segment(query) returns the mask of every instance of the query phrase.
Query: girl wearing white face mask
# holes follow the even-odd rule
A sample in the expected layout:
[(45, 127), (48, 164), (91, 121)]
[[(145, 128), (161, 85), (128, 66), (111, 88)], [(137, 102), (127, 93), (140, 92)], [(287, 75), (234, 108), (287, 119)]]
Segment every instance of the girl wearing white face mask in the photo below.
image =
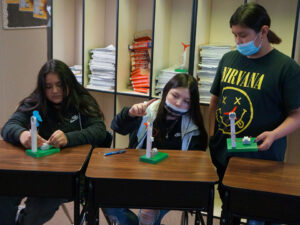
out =
[[(230, 20), (230, 26), (236, 42), (237, 51), (232, 51), (224, 55), (220, 62), (214, 82), (211, 89), (212, 96), (210, 104), (210, 117), (209, 128), (210, 142), (209, 144), (212, 160), (217, 169), (220, 181), (222, 181), (230, 156), (235, 156), (251, 158), (256, 158), (279, 161), (283, 161), (286, 149), (286, 136), (300, 127), (300, 67), (295, 61), (277, 50), (271, 44), (279, 44), (282, 40), (270, 30), (271, 20), (265, 9), (261, 5), (254, 3), (248, 3), (239, 7), (232, 16)], [(230, 123), (226, 112), (236, 111), (236, 131), (237, 137), (249, 136), (256, 137), (259, 152), (227, 153), (226, 138), (230, 137)], [(221, 198), (224, 196), (223, 189), (219, 185), (219, 190)], [(249, 224), (255, 224), (254, 220)], [(226, 222), (221, 219), (221, 223)]]
[[(201, 150), (205, 151), (207, 146), (207, 134), (204, 127), (202, 116), (200, 110), (198, 84), (194, 77), (184, 74), (177, 74), (168, 82), (164, 88), (161, 100), (154, 99), (144, 103), (135, 104), (131, 107), (126, 107), (116, 116), (112, 122), (111, 127), (114, 131), (124, 135), (130, 133), (130, 139), (129, 148), (146, 149), (146, 126), (143, 124), (149, 120), (153, 121), (153, 133), (154, 139), (153, 146), (159, 149), (197, 150)], [(103, 210), (106, 215), (113, 220), (122, 225), (149, 224), (160, 224), (161, 219), (169, 210), (146, 210), (142, 209), (139, 214), (139, 218), (132, 212), (128, 209), (120, 208), (105, 208)]]

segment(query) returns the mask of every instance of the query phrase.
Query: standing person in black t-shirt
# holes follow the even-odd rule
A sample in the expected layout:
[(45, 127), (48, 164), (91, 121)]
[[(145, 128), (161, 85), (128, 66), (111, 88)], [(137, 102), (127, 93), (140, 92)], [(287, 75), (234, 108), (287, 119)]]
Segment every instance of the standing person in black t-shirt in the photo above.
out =
[[(286, 136), (296, 130), (300, 125), (300, 67), (295, 61), (277, 50), (273, 48), (272, 44), (279, 44), (282, 40), (270, 30), (271, 21), (269, 16), (264, 8), (258, 4), (254, 3), (248, 3), (239, 7), (232, 16), (230, 20), (230, 26), (236, 42), (237, 51), (232, 51), (224, 55), (220, 62), (214, 82), (211, 89), (212, 96), (210, 104), (210, 148), (212, 160), (217, 169), (220, 180), (222, 180), (230, 156), (237, 155), (241, 157), (266, 159), (270, 160), (283, 161), (286, 148)], [(237, 137), (250, 136), (256, 137), (258, 144), (258, 152), (227, 153), (226, 138), (230, 138), (230, 123), (227, 112), (235, 111), (236, 115), (236, 133)], [(222, 199), (223, 195), (222, 187), (218, 187)]]
[[(163, 149), (200, 150), (205, 151), (207, 146), (207, 134), (204, 127), (202, 116), (200, 110), (198, 84), (194, 77), (186, 74), (177, 74), (166, 84), (163, 90), (163, 94), (161, 100), (151, 100), (145, 103), (136, 104), (131, 107), (126, 107), (112, 120), (111, 128), (115, 131), (123, 135), (130, 134), (129, 148), (146, 149), (147, 131), (144, 123), (150, 119), (153, 123), (153, 135), (154, 139), (153, 146), (159, 149)], [(128, 209), (124, 208), (104, 208), (103, 210), (110, 220), (117, 222), (117, 224), (127, 225), (150, 224), (159, 225), (162, 218), (169, 210), (160, 210), (142, 209), (139, 214), (139, 218), (132, 212)]]

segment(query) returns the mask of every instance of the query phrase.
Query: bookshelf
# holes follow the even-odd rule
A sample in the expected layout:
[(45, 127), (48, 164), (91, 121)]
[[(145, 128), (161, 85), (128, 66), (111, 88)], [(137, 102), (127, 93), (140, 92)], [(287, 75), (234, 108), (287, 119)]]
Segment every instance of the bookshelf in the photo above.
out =
[[(191, 27), (193, 4), (193, 0), (187, 0), (183, 1), (179, 0), (162, 0), (160, 1), (156, 1), (155, 14), (155, 22), (154, 41), (153, 56), (152, 79), (152, 97), (158, 97), (155, 93), (155, 82), (156, 78), (159, 74), (162, 69), (166, 69), (172, 66), (179, 67), (182, 62), (183, 49), (182, 42), (185, 44), (189, 44), (191, 40)], [(187, 50), (186, 68), (188, 71), (189, 63), (189, 47)]]
[[(116, 0), (84, 0), (82, 6), (84, 22), (83, 27), (83, 66), (84, 86), (87, 87), (89, 76), (91, 73), (89, 66), (91, 55), (90, 51), (95, 48), (104, 48), (110, 45), (116, 46), (116, 24), (117, 2)], [(114, 114), (114, 98), (115, 90), (111, 90), (101, 89), (101, 87), (97, 87), (93, 88), (87, 88), (92, 95), (97, 100), (99, 105), (105, 116), (105, 124), (108, 130), (112, 132), (110, 128), (110, 122), (112, 121)]]
[[(84, 84), (86, 88), (89, 72), (88, 63), (90, 59), (89, 51), (93, 48), (103, 48), (110, 44), (116, 45), (116, 63), (115, 90), (108, 91), (100, 88), (89, 89), (90, 93), (95, 97), (104, 113), (106, 126), (110, 131), (110, 124), (115, 114), (120, 112), (123, 107), (132, 105), (156, 97), (155, 92), (155, 78), (162, 69), (181, 64), (183, 48), (180, 42), (189, 43), (194, 47), (187, 52), (187, 67), (196, 77), (199, 60), (199, 46), (205, 44), (218, 44), (235, 46), (234, 39), (229, 26), (229, 20), (235, 9), (248, 0), (231, 0), (225, 1), (217, 0), (94, 0), (52, 0), (53, 8), (52, 29), (53, 57), (65, 61), (68, 65), (83, 64)], [(300, 38), (298, 18), (299, 8), (299, 0), (289, 0), (288, 4), (283, 0), (254, 0), (266, 8), (272, 20), (271, 29), (284, 41), (279, 45), (274, 45), (277, 49), (290, 56), (294, 55), (295, 60), (300, 63), (299, 48)], [(150, 90), (149, 94), (134, 92), (129, 86), (130, 67), (128, 45), (132, 43), (135, 32), (148, 29), (152, 31), (153, 49), (152, 47)], [(299, 155), (297, 151), (297, 140), (300, 134), (296, 132), (288, 137), (287, 160), (295, 162)], [(115, 147), (126, 147), (128, 143), (128, 136), (115, 135)], [(206, 128), (208, 129), (208, 104), (201, 104)], [(192, 25), (196, 20), (196, 26)]]
[(118, 59), (117, 66), (118, 70), (117, 81), (117, 94), (121, 94), (135, 96), (140, 96), (149, 97), (149, 94), (141, 93), (133, 91), (131, 87), (128, 87), (130, 74), (130, 58), (128, 46), (133, 43), (135, 33), (145, 30), (152, 30), (153, 12), (153, 0), (119, 0), (118, 3), (118, 42)]

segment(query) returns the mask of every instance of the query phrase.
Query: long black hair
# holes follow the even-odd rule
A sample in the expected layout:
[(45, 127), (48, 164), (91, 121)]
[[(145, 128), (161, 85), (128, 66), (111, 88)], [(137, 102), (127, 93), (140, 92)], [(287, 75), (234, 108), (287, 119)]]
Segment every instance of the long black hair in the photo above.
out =
[[(88, 92), (85, 88), (78, 83), (73, 73), (67, 65), (63, 61), (53, 59), (46, 62), (41, 68), (38, 75), (36, 88), (31, 94), (20, 102), (20, 107), (16, 110), (27, 111), (38, 110), (44, 118), (48, 111), (48, 107), (51, 106), (51, 102), (47, 99), (46, 94), (46, 76), (50, 73), (57, 74), (61, 82), (63, 93), (63, 101), (59, 107), (59, 111), (62, 115), (70, 109), (72, 109), (83, 115), (94, 117), (99, 117), (104, 118), (103, 114), (98, 105), (96, 101)], [(21, 106), (25, 103), (27, 103), (31, 106), (28, 109)]]
[[(262, 26), (267, 25), (269, 28), (271, 25), (271, 20), (265, 8), (257, 3), (251, 2), (252, 3), (247, 3), (242, 5), (238, 8), (237, 9), (231, 17), (230, 22), (230, 28), (234, 25), (239, 25), (251, 28), (252, 29), (257, 33), (261, 30)], [(268, 41), (273, 44), (277, 44), (281, 43), (281, 39), (272, 31), (270, 29), (267, 35)]]
[(188, 114), (194, 123), (198, 128), (200, 132), (200, 141), (202, 146), (201, 150), (205, 150), (207, 146), (207, 137), (208, 139), (207, 133), (204, 127), (203, 118), (200, 110), (199, 95), (198, 84), (196, 80), (193, 76), (186, 74), (181, 73), (176, 75), (171, 79), (168, 82), (165, 86), (163, 90), (163, 95), (162, 93), (161, 101), (158, 108), (157, 115), (156, 119), (154, 120), (153, 127), (158, 131), (156, 137), (160, 140), (164, 140), (164, 136), (159, 131), (162, 124), (165, 124), (168, 113), (165, 108), (165, 103), (167, 95), (171, 89), (176, 88), (185, 88), (189, 89), (190, 99), (190, 105), (189, 109)]

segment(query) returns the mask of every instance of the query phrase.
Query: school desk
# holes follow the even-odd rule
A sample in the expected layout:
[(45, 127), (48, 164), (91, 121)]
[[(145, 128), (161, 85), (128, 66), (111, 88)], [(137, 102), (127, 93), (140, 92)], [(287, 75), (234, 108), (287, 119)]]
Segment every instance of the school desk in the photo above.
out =
[(61, 149), (61, 152), (41, 158), (34, 158), (25, 154), (24, 148), (12, 145), (4, 141), (0, 141), (0, 178), (1, 182), (0, 189), (0, 195), (11, 196), (49, 197), (58, 198), (65, 198), (69, 200), (74, 200), (74, 221), (76, 225), (79, 224), (80, 219), (79, 184), (79, 173), (87, 161), (88, 156), (91, 150), (91, 145), (85, 145)]
[(225, 206), (230, 220), (234, 216), (238, 216), (244, 218), (260, 219), (272, 222), (276, 222), (292, 224), (300, 224), (300, 164), (291, 164), (280, 162), (266, 160), (252, 159), (234, 157), (230, 159), (223, 181), (224, 186), (226, 191), (225, 195), (227, 199)]
[(104, 153), (115, 151), (115, 149), (101, 148), (95, 148), (92, 154), (86, 173), (87, 180), (89, 185), (88, 212), (88, 217), (89, 225), (97, 223), (96, 217), (99, 207), (104, 207), (147, 208), (180, 209), (189, 209), (205, 211), (208, 213), (207, 220), (207, 225), (212, 225), (214, 197), (214, 186), (218, 180), (216, 172), (210, 160), (210, 156), (207, 152), (197, 151), (185, 151), (171, 150), (161, 151), (168, 153), (168, 157), (157, 164), (152, 164), (139, 161), (139, 157), (145, 154), (144, 150), (127, 149), (126, 153), (107, 156), (104, 156)]

